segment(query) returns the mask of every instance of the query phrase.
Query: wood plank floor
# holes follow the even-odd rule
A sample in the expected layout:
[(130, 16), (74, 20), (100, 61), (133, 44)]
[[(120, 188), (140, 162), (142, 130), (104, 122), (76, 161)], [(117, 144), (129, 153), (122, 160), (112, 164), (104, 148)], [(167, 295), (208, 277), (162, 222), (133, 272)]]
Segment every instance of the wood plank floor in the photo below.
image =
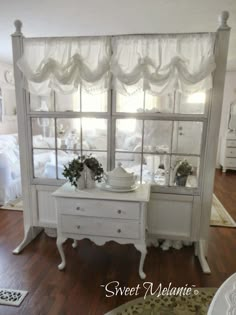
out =
[[(7, 288), (27, 290), (28, 294), (20, 307), (0, 306), (0, 315), (12, 315), (16, 314), (29, 315), (61, 315), (65, 314), (88, 315), (101, 315), (125, 302), (134, 298), (121, 296), (106, 298), (104, 289), (100, 286), (116, 279), (123, 286), (135, 286), (142, 283), (137, 274), (139, 258), (138, 252), (130, 245), (120, 246), (114, 243), (109, 243), (102, 247), (98, 247), (87, 240), (80, 241), (77, 250), (71, 249), (71, 242), (65, 243), (65, 249), (68, 260), (66, 271), (61, 272), (56, 268), (60, 260), (55, 244), (55, 239), (50, 238), (43, 233), (35, 240), (19, 255), (14, 255), (10, 253), (23, 238), (23, 220), (21, 212), (0, 210), (0, 288)], [(174, 286), (193, 285), (200, 287), (219, 287), (223, 281), (236, 271), (236, 228), (229, 228), (211, 227), (208, 261), (212, 271), (211, 275), (203, 275), (198, 260), (193, 256), (193, 247), (187, 247), (179, 251), (173, 249), (164, 253), (161, 249), (150, 248), (145, 262), (146, 281), (153, 282), (155, 288), (160, 283), (164, 286), (171, 282)], [(219, 199), (236, 221), (236, 172), (228, 172), (224, 174), (216, 170), (215, 193)], [(139, 296), (143, 296), (143, 290)]]

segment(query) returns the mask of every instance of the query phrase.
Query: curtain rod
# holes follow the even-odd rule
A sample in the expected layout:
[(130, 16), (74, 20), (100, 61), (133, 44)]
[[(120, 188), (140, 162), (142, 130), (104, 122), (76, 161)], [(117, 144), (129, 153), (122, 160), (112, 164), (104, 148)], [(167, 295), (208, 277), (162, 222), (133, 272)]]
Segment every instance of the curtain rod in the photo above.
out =
[(127, 34), (107, 35), (89, 35), (69, 36), (55, 36), (49, 37), (51, 36), (33, 37), (23, 37), (26, 39), (33, 39), (31, 40), (38, 39), (65, 39), (82, 38), (86, 39), (87, 38), (95, 38), (108, 37), (113, 38), (118, 37), (141, 36), (151, 36), (149, 37), (158, 36), (165, 36), (167, 37), (176, 36), (197, 35), (211, 34), (215, 34), (218, 32), (191, 32), (187, 33), (133, 33)]

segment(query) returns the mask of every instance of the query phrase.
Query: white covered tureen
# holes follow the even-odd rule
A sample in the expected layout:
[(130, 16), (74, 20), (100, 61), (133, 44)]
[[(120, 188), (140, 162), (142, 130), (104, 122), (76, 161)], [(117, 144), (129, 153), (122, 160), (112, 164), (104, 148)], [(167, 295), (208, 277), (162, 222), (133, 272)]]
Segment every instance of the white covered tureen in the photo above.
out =
[(117, 167), (111, 171), (104, 174), (105, 183), (114, 188), (128, 188), (132, 187), (135, 183), (136, 179), (136, 176), (133, 174), (135, 173), (130, 173), (128, 172), (123, 168), (121, 163), (118, 163), (118, 167)]

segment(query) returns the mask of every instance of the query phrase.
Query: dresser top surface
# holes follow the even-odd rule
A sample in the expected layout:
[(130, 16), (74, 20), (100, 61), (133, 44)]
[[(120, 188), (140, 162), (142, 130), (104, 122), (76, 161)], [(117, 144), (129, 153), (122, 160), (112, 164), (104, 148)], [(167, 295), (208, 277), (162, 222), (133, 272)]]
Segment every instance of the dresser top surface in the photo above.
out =
[(56, 191), (52, 193), (52, 196), (57, 197), (73, 198), (90, 199), (108, 200), (131, 201), (144, 202), (148, 202), (150, 198), (150, 184), (140, 184), (138, 188), (136, 190), (129, 192), (115, 192), (107, 191), (103, 190), (98, 187), (92, 189), (76, 190), (75, 187), (71, 186), (71, 184), (67, 182), (56, 190)]

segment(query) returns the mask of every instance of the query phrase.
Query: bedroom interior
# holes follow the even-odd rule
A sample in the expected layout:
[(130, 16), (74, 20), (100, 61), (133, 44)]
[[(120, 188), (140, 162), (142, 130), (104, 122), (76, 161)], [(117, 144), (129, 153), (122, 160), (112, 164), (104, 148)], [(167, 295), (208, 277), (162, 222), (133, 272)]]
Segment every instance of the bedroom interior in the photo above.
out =
[[(99, 261), (98, 274), (106, 274), (106, 280), (113, 280), (106, 269), (128, 285), (139, 283), (146, 275), (148, 280), (166, 284), (170, 281), (179, 285), (191, 281), (202, 287), (219, 287), (236, 270), (230, 253), (234, 246), (232, 238), (234, 231), (221, 228), (214, 233), (210, 227), (212, 195), (214, 191), (230, 214), (235, 217), (234, 199), (236, 142), (235, 129), (235, 71), (226, 71), (228, 45), (230, 29), (227, 24), (228, 14), (225, 10), (220, 16), (217, 32), (119, 35), (56, 37), (24, 37), (24, 26), (19, 20), (15, 21), (15, 31), (12, 35), (13, 66), (3, 63), (0, 69), (2, 115), (0, 140), (1, 204), (5, 204), (23, 195), (24, 210), (23, 214), (15, 212), (14, 217), (6, 212), (4, 221), (17, 223), (18, 231), (13, 232), (10, 227), (1, 225), (3, 231), (13, 233), (5, 247), (9, 249), (11, 244), (15, 244), (14, 255), (6, 259), (12, 263), (31, 253), (37, 261), (39, 256), (58, 282), (68, 279), (72, 270), (82, 282), (87, 280), (76, 268), (76, 260), (87, 273), (93, 266), (89, 256)], [(106, 173), (124, 167), (127, 172), (133, 173), (138, 183), (133, 192), (117, 192), (117, 187), (106, 185), (103, 190), (83, 192), (78, 197), (76, 191), (67, 191), (63, 174), (64, 166), (79, 155), (92, 153), (102, 165)], [(97, 310), (90, 310), (86, 296), (87, 305), (81, 306), (85, 313), (101, 314), (127, 301), (123, 297), (101, 303), (94, 297)], [(179, 174), (185, 162), (190, 169), (183, 183)], [(172, 265), (169, 273), (170, 261), (176, 258), (177, 265), (182, 271), (176, 276)], [(87, 288), (103, 299), (102, 292), (90, 283)], [(222, 245), (226, 254), (227, 263), (217, 250), (217, 241)], [(56, 232), (58, 228), (57, 242), (41, 230)], [(64, 274), (57, 271), (60, 253), (62, 261), (58, 268), (65, 269), (65, 253), (68, 260)], [(143, 198), (140, 188), (146, 185), (151, 190)], [(74, 239), (73, 248), (78, 243), (78, 251), (71, 248), (72, 243), (64, 240), (68, 238)], [(125, 270), (129, 264), (133, 267), (130, 276)], [(102, 283), (94, 269), (91, 274)], [(46, 306), (48, 314), (56, 314), (56, 305), (51, 313)], [(44, 275), (43, 288), (49, 288)], [(88, 239), (102, 247), (92, 246)], [(214, 184), (215, 164), (218, 169)], [(132, 242), (141, 254), (131, 247)], [(185, 276), (183, 266), (190, 274)], [(66, 307), (58, 301), (59, 308)], [(178, 252), (170, 247), (181, 248)], [(45, 308), (42, 304), (37, 311)], [(24, 282), (23, 274), (19, 281)], [(50, 260), (45, 260), (44, 253)], [(33, 299), (41, 294), (36, 293)], [(116, 243), (129, 245), (121, 246)]]

